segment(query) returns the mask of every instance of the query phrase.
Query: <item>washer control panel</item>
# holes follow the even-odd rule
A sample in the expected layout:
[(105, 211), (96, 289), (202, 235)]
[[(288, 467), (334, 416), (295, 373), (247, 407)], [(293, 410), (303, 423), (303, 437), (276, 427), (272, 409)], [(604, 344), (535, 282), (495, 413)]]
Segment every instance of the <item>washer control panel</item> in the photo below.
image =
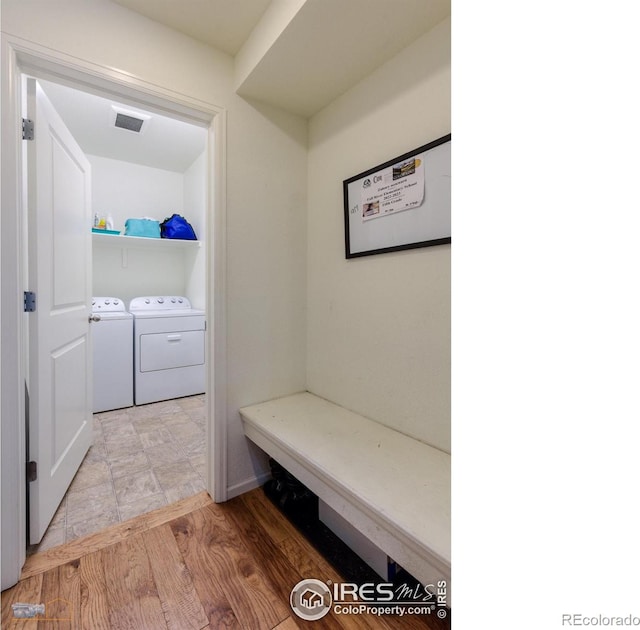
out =
[(92, 312), (125, 312), (125, 303), (120, 298), (114, 297), (92, 297)]

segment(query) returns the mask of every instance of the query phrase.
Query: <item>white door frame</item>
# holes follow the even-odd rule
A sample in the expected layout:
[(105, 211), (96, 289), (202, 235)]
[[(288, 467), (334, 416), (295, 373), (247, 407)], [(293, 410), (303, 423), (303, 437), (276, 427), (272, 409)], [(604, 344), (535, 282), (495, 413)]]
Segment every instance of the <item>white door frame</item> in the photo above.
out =
[(16, 37), (3, 34), (0, 44), (2, 114), (1, 191), (0, 263), (2, 268), (0, 311), (2, 353), (0, 359), (0, 409), (2, 456), (2, 505), (1, 516), (2, 590), (17, 582), (26, 555), (25, 440), (26, 322), (21, 300), (25, 286), (26, 241), (24, 237), (24, 222), (22, 162), (22, 143), (19, 125), (21, 114), (21, 72), (87, 91), (135, 101), (138, 105), (192, 123), (208, 127), (206, 244), (207, 248), (207, 310), (209, 325), (207, 356), (207, 488), (216, 503), (227, 500), (226, 422), (226, 109), (150, 83), (139, 77), (108, 67), (81, 60)]

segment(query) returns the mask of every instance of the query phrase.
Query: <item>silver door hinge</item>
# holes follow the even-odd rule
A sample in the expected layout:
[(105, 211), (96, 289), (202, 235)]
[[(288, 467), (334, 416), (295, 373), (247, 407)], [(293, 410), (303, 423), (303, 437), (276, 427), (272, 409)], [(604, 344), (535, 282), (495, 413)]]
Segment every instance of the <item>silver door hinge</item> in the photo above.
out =
[(33, 461), (29, 461), (27, 464), (26, 476), (28, 482), (32, 482), (37, 480), (38, 476), (37, 471), (37, 462)]
[(23, 118), (22, 121), (22, 140), (34, 140), (34, 124), (32, 120)]
[(36, 293), (29, 291), (24, 291), (24, 312), (36, 312)]

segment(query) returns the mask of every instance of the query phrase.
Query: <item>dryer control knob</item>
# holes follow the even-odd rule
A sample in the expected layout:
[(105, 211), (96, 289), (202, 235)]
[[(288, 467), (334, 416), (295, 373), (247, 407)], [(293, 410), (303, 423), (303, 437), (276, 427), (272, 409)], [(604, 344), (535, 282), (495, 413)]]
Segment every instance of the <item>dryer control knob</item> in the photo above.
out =
[(158, 300), (157, 300), (159, 304), (163, 304), (164, 303), (164, 299), (162, 298), (158, 298)]
[(150, 300), (149, 299), (145, 299), (145, 304), (150, 304)]

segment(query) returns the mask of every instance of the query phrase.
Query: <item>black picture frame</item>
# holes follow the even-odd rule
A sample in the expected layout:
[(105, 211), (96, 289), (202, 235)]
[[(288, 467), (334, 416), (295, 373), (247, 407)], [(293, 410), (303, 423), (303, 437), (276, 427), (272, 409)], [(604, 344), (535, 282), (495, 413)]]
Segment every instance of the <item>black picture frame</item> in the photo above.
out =
[(451, 133), (343, 181), (345, 240), (345, 255), (347, 259), (451, 243)]

